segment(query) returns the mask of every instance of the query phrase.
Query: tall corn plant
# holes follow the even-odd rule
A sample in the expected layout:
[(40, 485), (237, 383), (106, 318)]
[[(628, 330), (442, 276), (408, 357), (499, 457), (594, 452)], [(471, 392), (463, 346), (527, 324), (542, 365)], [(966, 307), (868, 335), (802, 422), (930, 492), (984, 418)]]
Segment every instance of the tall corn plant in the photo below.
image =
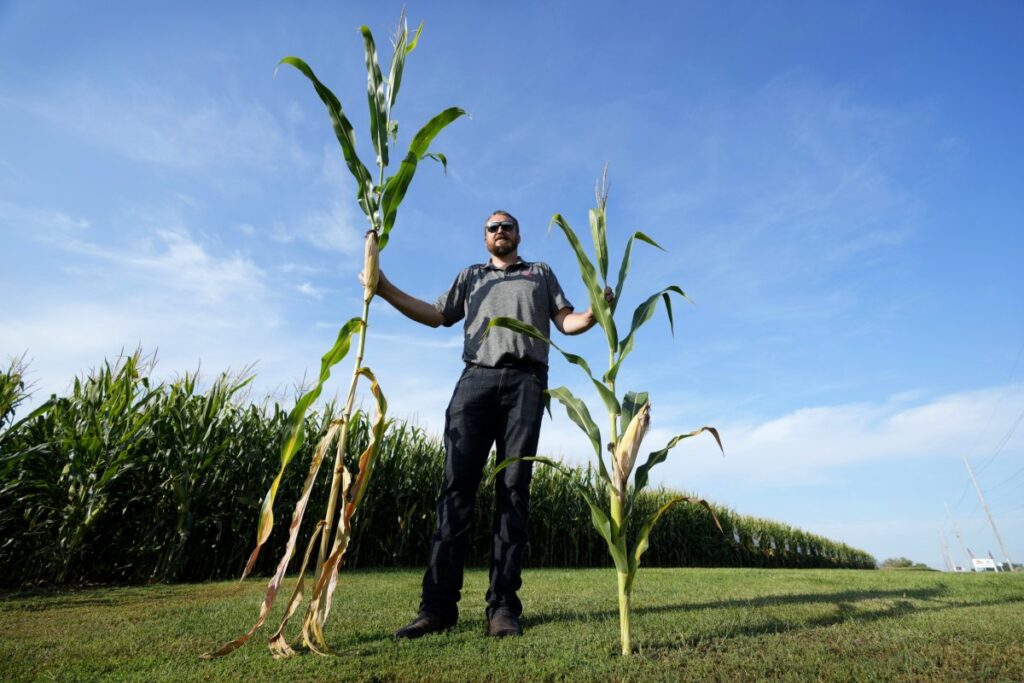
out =
[[(602, 434), (585, 404), (564, 386), (548, 390), (546, 399), (550, 410), (550, 398), (555, 398), (564, 406), (569, 416), (586, 435), (594, 450), (600, 482), (609, 497), (606, 509), (594, 495), (593, 489), (573, 479), (571, 471), (563, 465), (544, 457), (526, 458), (551, 466), (571, 479), (590, 507), (592, 524), (607, 544), (617, 572), (622, 655), (631, 654), (630, 613), (631, 595), (641, 557), (648, 547), (651, 530), (666, 511), (680, 502), (695, 502), (705, 507), (722, 529), (708, 502), (680, 495), (674, 496), (655, 510), (643, 523), (633, 539), (627, 538), (627, 525), (641, 493), (648, 484), (650, 469), (665, 460), (670, 450), (681, 441), (704, 432), (710, 433), (722, 448), (717, 429), (708, 426), (673, 437), (662, 449), (650, 453), (644, 463), (634, 469), (642, 441), (649, 427), (651, 406), (647, 392), (627, 391), (620, 400), (616, 390), (616, 381), (623, 362), (634, 348), (636, 334), (641, 326), (652, 318), (660, 301), (664, 302), (671, 330), (673, 323), (671, 294), (688, 299), (680, 287), (671, 285), (651, 295), (635, 309), (627, 333), (620, 337), (614, 317), (629, 270), (632, 245), (639, 240), (664, 251), (652, 238), (638, 231), (628, 238), (620, 264), (612, 302), (607, 301), (604, 294), (609, 288), (606, 210), (607, 196), (607, 168), (595, 191), (597, 206), (589, 212), (589, 221), (595, 252), (596, 267), (567, 221), (557, 213), (550, 222), (563, 232), (577, 259), (592, 311), (606, 338), (608, 350), (608, 369), (599, 380), (594, 376), (589, 363), (580, 356), (564, 351), (534, 327), (513, 318), (497, 317), (489, 323), (488, 330), (497, 326), (526, 334), (547, 343), (557, 350), (571, 363), (581, 368), (598, 392), (608, 414), (609, 462), (605, 462), (602, 446)], [(518, 459), (507, 459), (496, 469), (496, 473)], [(634, 473), (632, 487), (628, 482)]]
[[(243, 645), (264, 622), (272, 606), (295, 548), (307, 503), (323, 459), (337, 440), (325, 517), (315, 525), (299, 571), (299, 577), (280, 627), (271, 638), (270, 649), (276, 658), (296, 654), (284, 637), (284, 628), (302, 602), (306, 569), (318, 538), (320, 545), (312, 593), (302, 628), (301, 642), (312, 651), (322, 654), (330, 652), (322, 630), (329, 613), (339, 569), (351, 537), (351, 520), (364, 496), (383, 437), (387, 402), (371, 369), (363, 364), (369, 308), (376, 290), (379, 271), (379, 253), (387, 244), (399, 210), (420, 161), (429, 157), (446, 166), (445, 156), (429, 152), (430, 144), (439, 132), (466, 112), (453, 106), (432, 117), (415, 135), (395, 174), (385, 176), (390, 161), (389, 146), (396, 143), (399, 123), (391, 116), (401, 83), (406, 58), (417, 46), (423, 24), (410, 37), (404, 11), (392, 40), (394, 49), (386, 80), (381, 70), (374, 39), (368, 26), (359, 27), (364, 42), (370, 134), (375, 155), (376, 178), (357, 155), (354, 130), (337, 97), (317, 77), (310, 66), (299, 57), (287, 56), (278, 63), (294, 67), (308, 79), (325, 106), (348, 168), (357, 183), (356, 201), (370, 224), (365, 239), (364, 269), (365, 283), (361, 316), (344, 323), (332, 348), (322, 357), (320, 376), (311, 390), (299, 398), (289, 417), (290, 427), (280, 448), (280, 468), (267, 493), (260, 512), (256, 544), (243, 573), (243, 579), (251, 572), (261, 549), (272, 531), (274, 498), (288, 464), (303, 442), (303, 420), (310, 405), (318, 398), (332, 368), (348, 354), (353, 336), (357, 337), (357, 351), (342, 413), (332, 424), (315, 450), (298, 502), (292, 514), (286, 548), (268, 585), (257, 622), (246, 634), (201, 657), (208, 658), (225, 655)], [(369, 381), (376, 411), (371, 423), (369, 444), (359, 457), (357, 473), (352, 474), (343, 463), (357, 385), (361, 377)]]

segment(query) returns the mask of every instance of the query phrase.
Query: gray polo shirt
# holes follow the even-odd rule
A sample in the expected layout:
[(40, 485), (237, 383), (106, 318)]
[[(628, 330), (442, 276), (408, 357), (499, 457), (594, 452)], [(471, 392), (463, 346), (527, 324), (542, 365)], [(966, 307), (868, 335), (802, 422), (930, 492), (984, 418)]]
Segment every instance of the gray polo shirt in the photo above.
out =
[(437, 299), (434, 307), (442, 314), (446, 328), (465, 318), (463, 361), (490, 367), (525, 360), (548, 364), (548, 345), (529, 336), (503, 328), (493, 328), (485, 339), (483, 335), (490, 320), (499, 316), (512, 317), (532, 325), (550, 339), (550, 320), (563, 308), (574, 308), (565, 296), (551, 268), (545, 263), (520, 260), (503, 270), (489, 262), (470, 266), (459, 273), (449, 290)]

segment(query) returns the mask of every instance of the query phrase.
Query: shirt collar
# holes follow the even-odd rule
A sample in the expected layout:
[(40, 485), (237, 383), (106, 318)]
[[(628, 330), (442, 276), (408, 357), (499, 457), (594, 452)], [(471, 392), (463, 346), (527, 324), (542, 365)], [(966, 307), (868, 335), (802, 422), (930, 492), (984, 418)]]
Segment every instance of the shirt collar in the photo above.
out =
[[(510, 265), (505, 270), (507, 271), (516, 270), (529, 267), (532, 263), (525, 261), (522, 257), (518, 257), (517, 261)], [(494, 265), (490, 259), (481, 265), (481, 267), (486, 270), (492, 270), (497, 271), (504, 270)]]

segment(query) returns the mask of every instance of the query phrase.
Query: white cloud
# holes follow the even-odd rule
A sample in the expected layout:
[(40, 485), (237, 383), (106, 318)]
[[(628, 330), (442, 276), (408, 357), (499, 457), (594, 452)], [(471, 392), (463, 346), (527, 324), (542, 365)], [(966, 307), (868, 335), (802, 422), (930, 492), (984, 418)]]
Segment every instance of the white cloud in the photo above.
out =
[[(769, 420), (741, 423), (723, 420), (718, 424), (726, 449), (726, 459), (712, 458), (718, 453), (710, 439), (699, 439), (689, 446), (694, 455), (667, 462), (658, 476), (667, 480), (691, 480), (696, 476), (757, 486), (787, 486), (809, 484), (828, 480), (848, 465), (904, 459), (957, 458), (966, 453), (978, 453), (978, 448), (992, 441), (992, 425), (1010, 424), (1024, 405), (1024, 385), (947, 394), (927, 401), (914, 400), (911, 392), (900, 393), (889, 401), (803, 408)], [(660, 426), (649, 434), (648, 441), (653, 447), (668, 439), (670, 433)]]
[(305, 242), (320, 250), (338, 253), (348, 256), (361, 253), (363, 245), (363, 231), (361, 222), (366, 220), (346, 204), (336, 201), (327, 210), (313, 210), (291, 223), (276, 223), (271, 236), (276, 241), (288, 243), (298, 240)]
[(317, 300), (322, 300), (325, 290), (315, 287), (309, 282), (304, 282), (296, 287), (296, 290), (304, 295)]
[(251, 300), (265, 292), (265, 279), (263, 271), (243, 256), (236, 254), (225, 257), (213, 257), (185, 231), (158, 229), (154, 233), (156, 245), (144, 245), (134, 250), (114, 249), (83, 241), (72, 241), (63, 243), (64, 248), (102, 260), (118, 269), (118, 276), (133, 275), (162, 290), (176, 290), (189, 296), (182, 304), (214, 304), (238, 299)]

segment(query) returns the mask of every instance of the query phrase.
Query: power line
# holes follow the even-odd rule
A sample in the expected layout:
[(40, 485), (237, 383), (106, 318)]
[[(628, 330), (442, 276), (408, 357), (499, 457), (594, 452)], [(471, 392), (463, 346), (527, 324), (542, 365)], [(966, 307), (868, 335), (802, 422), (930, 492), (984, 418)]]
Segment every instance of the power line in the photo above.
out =
[(1023, 409), (1010, 428), (990, 454), (985, 459), (982, 465), (978, 469), (979, 473), (986, 467), (993, 462), (995, 458), (1009, 442), (1024, 419), (1024, 409)]
[(1000, 482), (994, 485), (989, 487), (990, 491), (1003, 485), (1007, 483), (1023, 473), (1024, 473), (1024, 467), (1004, 479)]

